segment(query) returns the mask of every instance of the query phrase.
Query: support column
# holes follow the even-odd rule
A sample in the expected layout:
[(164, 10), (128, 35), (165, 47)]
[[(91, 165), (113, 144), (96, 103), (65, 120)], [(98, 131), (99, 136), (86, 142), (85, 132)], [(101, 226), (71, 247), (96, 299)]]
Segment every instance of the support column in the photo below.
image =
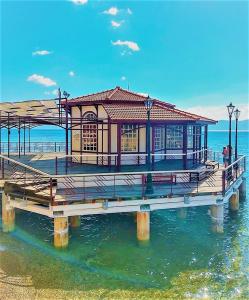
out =
[(229, 201), (229, 206), (232, 211), (236, 211), (239, 210), (239, 190), (236, 190), (232, 196), (231, 197)]
[(10, 200), (8, 195), (6, 195), (3, 191), (2, 196), (2, 226), (3, 232), (11, 232), (14, 230), (15, 226), (15, 212), (14, 208), (10, 205)]
[(64, 248), (68, 246), (68, 242), (69, 238), (68, 233), (68, 217), (55, 217), (54, 220), (54, 246), (57, 248)]
[(137, 239), (140, 241), (148, 241), (150, 238), (150, 212), (137, 212)]
[(205, 125), (204, 128), (204, 162), (208, 161), (207, 160), (207, 156), (208, 140), (208, 125)]
[(80, 216), (72, 216), (69, 218), (70, 222), (70, 226), (74, 228), (80, 227), (81, 220)]
[(177, 214), (178, 218), (183, 219), (185, 219), (187, 216), (187, 208), (186, 207), (182, 207), (177, 210)]
[(224, 215), (224, 208), (223, 204), (221, 205), (212, 205), (210, 209), (212, 222), (213, 223), (212, 228), (214, 232), (219, 233), (223, 233), (223, 229)]
[(187, 168), (187, 125), (184, 125), (183, 128), (183, 169), (186, 170)]
[(240, 200), (245, 200), (246, 198), (246, 178), (244, 178), (243, 177), (242, 182), (239, 188), (239, 196)]
[(117, 155), (118, 153), (117, 160), (117, 170), (120, 171), (121, 163), (121, 142), (122, 126), (119, 122), (119, 124), (117, 124)]

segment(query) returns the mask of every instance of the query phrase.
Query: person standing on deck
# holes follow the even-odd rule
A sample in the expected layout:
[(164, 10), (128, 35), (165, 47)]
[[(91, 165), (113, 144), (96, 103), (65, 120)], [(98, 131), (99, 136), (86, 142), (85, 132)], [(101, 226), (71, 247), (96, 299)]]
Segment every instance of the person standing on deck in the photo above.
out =
[(223, 152), (222, 150), (223, 158), (223, 162), (225, 169), (228, 165), (229, 155), (229, 151), (227, 147), (223, 147)]

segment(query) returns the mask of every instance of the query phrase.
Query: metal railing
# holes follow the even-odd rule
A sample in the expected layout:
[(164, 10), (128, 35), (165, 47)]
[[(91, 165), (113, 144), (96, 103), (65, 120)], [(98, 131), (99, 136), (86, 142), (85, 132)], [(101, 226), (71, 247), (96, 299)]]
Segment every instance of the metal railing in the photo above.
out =
[[(27, 153), (26, 155), (20, 157), (16, 154), (12, 154), (11, 157), (16, 160), (20, 161), (35, 168), (39, 169), (47, 173), (57, 175), (61, 174), (99, 172), (119, 172), (132, 170), (134, 168), (138, 171), (147, 171), (146, 161), (147, 159), (147, 154), (143, 153), (138, 154), (128, 153), (123, 153), (119, 156), (118, 154), (98, 154), (94, 153), (66, 155), (62, 153)], [(204, 162), (204, 154), (206, 150), (200, 150), (202, 151), (188, 152), (187, 154), (179, 153), (158, 153), (152, 154), (152, 160), (151, 164), (152, 170), (160, 170), (165, 171), (169, 169), (184, 169), (184, 162), (183, 157), (187, 156), (186, 163), (186, 168), (191, 169), (198, 166)]]
[(237, 181), (237, 180), (246, 170), (246, 156), (241, 156), (235, 161), (227, 167), (222, 171), (222, 188), (223, 194), (225, 194), (232, 184)]
[[(10, 158), (0, 155), (0, 179), (4, 179), (7, 183), (11, 183), (21, 188), (23, 192), (23, 196), (46, 198), (50, 205), (76, 202), (89, 202), (118, 199), (122, 199), (126, 200), (133, 199), (149, 199), (157, 197), (167, 198), (179, 196), (186, 198), (191, 195), (210, 194), (220, 194), (224, 195), (234, 182), (245, 172), (246, 162), (246, 157), (242, 156), (226, 168), (217, 166), (207, 166), (203, 165), (195, 169), (185, 170), (171, 170), (144, 171), (92, 173), (88, 172), (75, 174), (52, 175), (48, 172), (42, 171)], [(152, 194), (148, 194), (146, 190), (148, 179), (148, 174), (151, 174), (154, 191)]]
[(8, 146), (9, 148), (9, 153), (14, 153), (23, 155), (27, 153), (42, 153), (47, 152), (45, 153), (54, 152), (65, 152), (66, 148), (66, 144), (63, 142), (26, 142), (25, 145), (22, 141), (20, 144), (20, 147), (18, 142), (10, 142), (8, 145), (8, 142), (1, 142), (0, 147), (2, 155), (3, 154), (8, 153)]

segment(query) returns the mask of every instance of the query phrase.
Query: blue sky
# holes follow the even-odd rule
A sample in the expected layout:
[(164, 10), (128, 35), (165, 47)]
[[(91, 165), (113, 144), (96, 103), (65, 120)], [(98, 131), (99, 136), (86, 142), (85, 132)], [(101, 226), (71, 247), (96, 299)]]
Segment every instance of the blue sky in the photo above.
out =
[(54, 90), (59, 87), (68, 91), (72, 97), (111, 88), (117, 85), (125, 88), (129, 85), (131, 90), (150, 94), (175, 104), (179, 107), (218, 118), (222, 118), (224, 107), (231, 100), (243, 110), (242, 118), (247, 118), (248, 110), (248, 1), (114, 1), (92, 1), (80, 0), (68, 1), (1, 1), (1, 31), (2, 35), (1, 46), (1, 101), (11, 101), (25, 99), (38, 99), (54, 97)]

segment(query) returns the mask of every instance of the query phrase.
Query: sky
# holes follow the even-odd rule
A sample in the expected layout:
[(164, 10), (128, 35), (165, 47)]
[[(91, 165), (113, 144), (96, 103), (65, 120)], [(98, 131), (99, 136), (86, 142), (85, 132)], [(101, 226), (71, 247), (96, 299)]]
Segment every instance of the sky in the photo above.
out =
[(1, 0), (1, 101), (8, 101), (55, 98), (58, 87), (68, 92), (73, 97), (105, 90), (118, 86), (149, 95), (174, 104), (183, 109), (217, 119), (227, 119), (225, 106), (231, 101), (242, 111), (241, 119), (249, 119), (248, 112), (248, 1), (103, 1), (99, 0), (23, 1), (15, 1)]

